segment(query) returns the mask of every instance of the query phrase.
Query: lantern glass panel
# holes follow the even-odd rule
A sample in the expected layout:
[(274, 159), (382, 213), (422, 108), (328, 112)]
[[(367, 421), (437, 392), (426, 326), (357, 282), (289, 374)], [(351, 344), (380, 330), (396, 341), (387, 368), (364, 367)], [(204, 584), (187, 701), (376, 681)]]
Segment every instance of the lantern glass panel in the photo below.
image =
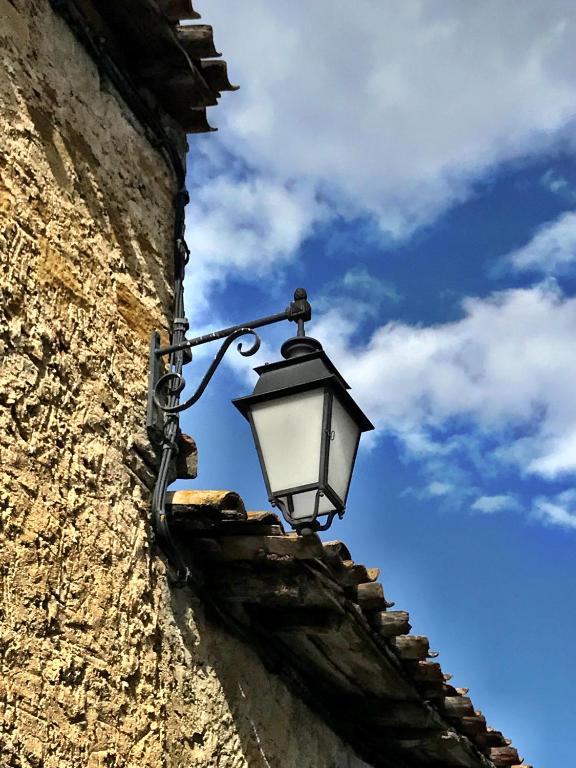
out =
[[(293, 520), (299, 522), (311, 521), (314, 517), (315, 504), (317, 491), (311, 490), (292, 495), (292, 504), (293, 508), (290, 512), (287, 497), (279, 497), (277, 501), (283, 513), (287, 515)], [(325, 515), (334, 510), (334, 505), (324, 494), (319, 500), (318, 515)]]
[(345, 502), (348, 488), (350, 481), (356, 452), (360, 436), (360, 428), (356, 422), (342, 405), (336, 396), (333, 399), (331, 425), (331, 439), (329, 451), (328, 483), (344, 504)]
[(280, 491), (306, 485), (318, 483), (321, 451), (324, 403), (324, 390), (319, 390), (290, 395), (276, 399), (254, 404), (251, 409), (254, 428), (257, 435), (263, 467), (268, 479), (269, 491), (273, 495)]

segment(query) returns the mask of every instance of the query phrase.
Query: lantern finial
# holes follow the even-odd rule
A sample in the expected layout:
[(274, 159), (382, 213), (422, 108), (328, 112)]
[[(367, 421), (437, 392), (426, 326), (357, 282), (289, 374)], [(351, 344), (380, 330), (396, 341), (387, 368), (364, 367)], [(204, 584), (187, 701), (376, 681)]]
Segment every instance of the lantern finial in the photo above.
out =
[(289, 308), (287, 310), (295, 315), (294, 320), (297, 324), (297, 335), (301, 337), (305, 336), (304, 322), (311, 319), (311, 307), (307, 299), (307, 291), (303, 288), (297, 288), (294, 292), (294, 299)]

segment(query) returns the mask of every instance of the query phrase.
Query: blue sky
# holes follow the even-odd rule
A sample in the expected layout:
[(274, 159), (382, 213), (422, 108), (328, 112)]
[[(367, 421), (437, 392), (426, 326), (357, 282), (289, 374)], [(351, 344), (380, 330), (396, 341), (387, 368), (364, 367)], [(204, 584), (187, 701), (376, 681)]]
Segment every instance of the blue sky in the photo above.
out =
[[(187, 309), (194, 332), (220, 327), (284, 309), (295, 287), (306, 286), (315, 312), (308, 332), (321, 340), (377, 428), (359, 454), (345, 520), (335, 522), (327, 537), (344, 539), (358, 562), (380, 567), (388, 598), (411, 614), (414, 633), (427, 634), (455, 685), (469, 688), (475, 706), (518, 747), (526, 761), (542, 768), (571, 763), (576, 745), (573, 696), (576, 672), (569, 650), (576, 629), (574, 545), (576, 541), (576, 344), (576, 6), (564, 0), (462, 3), (457, 0), (360, 0), (352, 6), (334, 0), (292, 4), (212, 0), (197, 3), (242, 90), (225, 97), (209, 117), (220, 132), (190, 139), (188, 238), (192, 253), (187, 283)], [(292, 331), (286, 324), (265, 329), (259, 357), (245, 360), (232, 352), (201, 401), (182, 422), (199, 443), (200, 472), (196, 487), (237, 489), (251, 509), (267, 508), (266, 494), (248, 428), (229, 400), (252, 390), (252, 365), (279, 358), (279, 345)], [(214, 349), (199, 350), (187, 375), (199, 379)]]

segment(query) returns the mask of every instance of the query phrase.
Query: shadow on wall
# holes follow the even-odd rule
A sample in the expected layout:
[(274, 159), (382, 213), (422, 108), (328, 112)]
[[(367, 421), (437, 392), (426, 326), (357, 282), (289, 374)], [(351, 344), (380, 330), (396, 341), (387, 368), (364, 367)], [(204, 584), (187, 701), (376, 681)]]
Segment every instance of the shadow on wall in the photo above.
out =
[(171, 590), (172, 630), (167, 639), (172, 657), (172, 677), (166, 676), (173, 689), (167, 695), (170, 756), (176, 765), (185, 765), (190, 767), (247, 768), (369, 768), (330, 728), (297, 697), (291, 693), (277, 675), (266, 669), (261, 660), (249, 646), (229, 634), (207, 618), (202, 603), (188, 588)]
[[(123, 188), (113, 176), (110, 180), (95, 171), (102, 166), (101, 158), (97, 157), (92, 146), (66, 121), (62, 124), (43, 108), (29, 104), (26, 108), (42, 145), (44, 155), (56, 182), (66, 196), (75, 197), (86, 205), (94, 221), (107, 224), (122, 253), (122, 259), (128, 275), (139, 283), (152, 286), (154, 296), (159, 297), (162, 306), (170, 306), (170, 299), (165, 278), (158, 270), (158, 264), (166, 264), (167, 273), (171, 271), (171, 249), (164, 254), (141, 232), (135, 232), (130, 206), (138, 203), (138, 196), (147, 194), (146, 185), (125, 190), (124, 198), (117, 192)], [(142, 153), (138, 153), (134, 162), (150, 180), (159, 175), (159, 170), (151, 165)], [(173, 200), (165, 198), (157, 201), (158, 205), (170, 211), (173, 206)], [(57, 113), (58, 107), (57, 95), (52, 93), (53, 111)], [(51, 90), (46, 83), (43, 89), (50, 95)], [(136, 152), (138, 147), (133, 147), (132, 151)]]

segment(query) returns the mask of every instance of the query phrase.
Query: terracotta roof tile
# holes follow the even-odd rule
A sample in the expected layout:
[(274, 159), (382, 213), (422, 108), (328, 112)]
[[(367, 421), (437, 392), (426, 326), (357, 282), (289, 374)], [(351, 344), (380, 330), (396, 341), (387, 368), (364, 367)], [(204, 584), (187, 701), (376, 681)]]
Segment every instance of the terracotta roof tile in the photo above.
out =
[(201, 18), (201, 15), (194, 10), (191, 0), (157, 0), (158, 7), (163, 15), (168, 19), (172, 21), (189, 20), (193, 20)]
[(278, 670), (310, 705), (318, 709), (361, 756), (375, 766), (401, 768), (413, 765), (480, 768), (518, 765), (521, 761), (517, 752), (500, 732), (488, 727), (463, 688), (454, 688), (434, 656), (426, 637), (410, 635), (409, 613), (399, 610), (390, 612), (378, 570), (354, 563), (346, 546), (338, 541), (322, 543), (317, 536), (301, 537), (284, 533), (280, 519), (272, 512), (244, 512), (238, 496), (226, 492), (180, 491), (168, 496), (173, 530), (180, 550), (202, 574), (202, 596), (218, 608), (228, 626), (254, 644), (265, 657), (272, 653), (278, 664)]
[(143, 98), (148, 95), (159, 105), (188, 133), (208, 132), (214, 130), (207, 121), (206, 108), (217, 104), (222, 92), (237, 90), (238, 86), (230, 84), (225, 61), (217, 60), (221, 55), (215, 48), (212, 26), (205, 24), (179, 23), (201, 18), (189, 0), (74, 0), (64, 0), (65, 15), (76, 33), (83, 26), (81, 37), (83, 43), (92, 36), (94, 42), (88, 45), (89, 52), (96, 57), (106, 51), (124, 77), (130, 79)]

